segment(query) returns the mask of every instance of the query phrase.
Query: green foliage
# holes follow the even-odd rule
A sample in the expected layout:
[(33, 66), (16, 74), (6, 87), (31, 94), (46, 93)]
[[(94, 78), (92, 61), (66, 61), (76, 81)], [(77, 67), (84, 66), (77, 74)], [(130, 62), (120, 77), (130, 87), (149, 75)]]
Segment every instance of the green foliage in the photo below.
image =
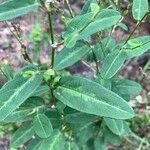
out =
[(85, 44), (80, 42), (81, 43), (77, 43), (73, 48), (64, 48), (56, 57), (54, 67), (55, 70), (61, 70), (67, 67), (72, 65), (82, 59), (91, 49)]
[(1, 4), (0, 5), (0, 21), (3, 21), (13, 19), (17, 17), (21, 16), (33, 11), (37, 10), (38, 6), (38, 2), (37, 4), (36, 0), (24, 0), (20, 1), (14, 0), (7, 0), (7, 1)]
[(9, 80), (13, 79), (13, 75), (12, 71), (8, 65), (4, 64), (2, 67), (3, 74), (5, 75), (8, 80)]
[(127, 101), (129, 101), (133, 98), (142, 90), (141, 86), (137, 83), (133, 81), (124, 79), (119, 79), (115, 78), (114, 80), (113, 78), (112, 91), (113, 91), (122, 97)]
[[(107, 55), (103, 63), (103, 66), (101, 72), (101, 76), (105, 79), (109, 79), (113, 77), (123, 65), (125, 61), (125, 60), (142, 55), (144, 53), (149, 50), (150, 41), (149, 40), (150, 37), (148, 36), (143, 36), (141, 37), (129, 40), (125, 46), (123, 43), (122, 43), (113, 49), (113, 51)], [(123, 46), (121, 45), (123, 44)]]
[(51, 134), (53, 130), (52, 127), (51, 123), (48, 117), (43, 114), (37, 114), (39, 115), (35, 116), (33, 125), (34, 127), (35, 133), (41, 138), (48, 138)]
[[(0, 96), (3, 101), (1, 101), (0, 112), (0, 121), (2, 121), (7, 117), (16, 109), (27, 99), (31, 96), (31, 95), (36, 89), (40, 84), (42, 80), (42, 77), (39, 75), (34, 75), (34, 76), (26, 80), (25, 78), (21, 79), (18, 78), (10, 81), (5, 85), (4, 85), (0, 91)], [(21, 80), (22, 83), (20, 85), (20, 83), (18, 84)], [(8, 95), (5, 97), (3, 96)]]
[(101, 30), (107, 29), (107, 28), (112, 26), (116, 24), (121, 18), (121, 16), (119, 12), (109, 9), (104, 9), (102, 10), (100, 12), (100, 10), (95, 14), (92, 12), (87, 13), (83, 15), (78, 16), (71, 20), (68, 25), (66, 32), (63, 35), (63, 36), (65, 43), (66, 47), (70, 48), (74, 46), (77, 40), (79, 40), (83, 39), (86, 41), (89, 37), (95, 33), (96, 33)]
[[(83, 112), (96, 115), (100, 115), (102, 116), (115, 118), (122, 119), (128, 119), (133, 117), (134, 115), (133, 111), (127, 103), (120, 97), (114, 93), (106, 89), (100, 85), (92, 81), (85, 78), (77, 77), (69, 76), (71, 77), (66, 77), (61, 79), (60, 85), (54, 92), (55, 97), (59, 99), (61, 101), (68, 106), (77, 110)], [(113, 99), (113, 101), (110, 100)]]
[(12, 138), (11, 145), (12, 147), (16, 148), (20, 146), (21, 145), (22, 145), (30, 139), (34, 134), (33, 126), (31, 125), (26, 125), (24, 126), (19, 128), (14, 134)]
[(140, 20), (144, 17), (145, 14), (149, 11), (149, 7), (148, 0), (133, 0), (132, 12), (133, 14), (134, 19), (139, 21)]
[[(117, 77), (117, 73), (124, 64), (126, 60), (140, 56), (149, 50), (150, 44), (150, 36), (144, 36), (132, 38), (134, 32), (144, 20), (149, 9), (147, 0), (133, 0), (132, 10), (133, 16), (138, 22), (136, 27), (126, 40), (116, 42), (112, 35), (117, 27), (124, 30), (128, 30), (127, 26), (122, 21), (126, 12), (120, 12), (120, 5), (111, 0), (105, 1), (100, 4), (95, 0), (87, 0), (78, 16), (74, 16), (68, 1), (66, 1), (67, 6), (72, 17), (68, 22), (65, 22), (66, 28), (62, 34), (62, 38), (56, 36), (53, 27), (53, 13), (61, 15), (62, 22), (66, 20), (61, 12), (59, 2), (54, 1), (32, 0), (24, 0), (20, 1), (14, 0), (8, 0), (0, 4), (0, 21), (5, 21), (10, 20), (41, 8), (48, 15), (49, 31), (50, 36), (45, 36), (41, 23), (36, 23), (31, 32), (29, 39), (33, 45), (32, 50), (35, 56), (32, 63), (26, 47), (21, 43), (22, 50), (21, 52), (25, 59), (29, 64), (16, 73), (12, 72), (8, 65), (4, 65), (1, 69), (2, 73), (7, 77), (8, 81), (0, 90), (0, 121), (1, 125), (11, 125), (15, 123), (19, 123), (18, 129), (12, 137), (11, 148), (19, 148), (23, 146), (28, 150), (105, 150), (110, 143), (117, 146), (121, 144), (121, 137), (126, 137), (130, 135), (131, 131), (126, 120), (134, 117), (134, 111), (128, 102), (133, 99), (139, 94), (142, 89), (140, 85), (134, 81), (124, 79)], [(66, 70), (77, 62), (82, 62), (93, 71), (93, 76), (89, 79), (72, 75)], [(46, 41), (50, 41), (52, 52), (50, 56), (51, 60), (51, 64), (41, 64), (40, 58), (43, 42), (49, 43)], [(57, 53), (56, 50), (63, 43), (61, 51)], [(92, 66), (91, 62), (96, 64), (96, 67)], [(0, 130), (2, 135), (5, 132)]]
[(115, 134), (120, 135), (128, 135), (130, 131), (128, 125), (126, 124), (127, 123), (122, 120), (117, 120), (109, 118), (104, 118), (104, 120), (109, 129)]

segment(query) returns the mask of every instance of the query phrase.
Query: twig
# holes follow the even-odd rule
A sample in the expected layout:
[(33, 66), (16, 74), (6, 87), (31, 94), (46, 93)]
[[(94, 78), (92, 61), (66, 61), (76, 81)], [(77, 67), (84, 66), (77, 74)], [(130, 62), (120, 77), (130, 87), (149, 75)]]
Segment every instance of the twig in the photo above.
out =
[(15, 34), (13, 30), (12, 30), (7, 22), (5, 22), (8, 28), (13, 35), (17, 40), (19, 43), (21, 47), (21, 52), (24, 59), (30, 63), (32, 63), (32, 61), (27, 52), (27, 48), (24, 44), (20, 37), (19, 37), (17, 32), (17, 35)]
[(96, 73), (96, 70), (91, 67), (87, 62), (83, 61), (82, 62), (83, 64), (90, 69), (95, 73)]
[(137, 150), (142, 150), (142, 147), (144, 143), (145, 139), (144, 137), (143, 140), (141, 140), (140, 144)]
[(138, 22), (136, 26), (127, 39), (124, 44), (124, 45), (127, 44), (127, 43), (130, 39), (136, 30), (141, 24), (142, 22), (147, 16), (149, 12), (147, 13), (146, 13), (142, 19)]
[(75, 15), (74, 14), (72, 9), (68, 0), (65, 0), (65, 2), (68, 8), (70, 14), (73, 19)]

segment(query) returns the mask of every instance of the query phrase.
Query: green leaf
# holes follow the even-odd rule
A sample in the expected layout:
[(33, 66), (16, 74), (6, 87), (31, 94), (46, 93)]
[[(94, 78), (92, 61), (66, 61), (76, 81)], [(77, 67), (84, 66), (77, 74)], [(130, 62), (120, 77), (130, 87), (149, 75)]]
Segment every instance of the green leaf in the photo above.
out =
[[(75, 36), (77, 41), (82, 39), (86, 40), (92, 35), (98, 32), (114, 25), (121, 19), (121, 16), (119, 12), (109, 9), (103, 9), (100, 13), (100, 10), (95, 16), (93, 12), (87, 13), (83, 15), (80, 15), (72, 19), (68, 25), (66, 32), (63, 35), (63, 39), (64, 37), (65, 41), (69, 41), (67, 42), (70, 43), (69, 40), (71, 36)], [(66, 47), (68, 47), (68, 44), (66, 43)], [(72, 47), (74, 46), (73, 44)]]
[(0, 96), (1, 94), (0, 99), (0, 103), (3, 103), (9, 99), (9, 98), (20, 86), (26, 82), (27, 78), (19, 77), (15, 79), (14, 77), (14, 79), (9, 81), (5, 84), (3, 86), (0, 90)]
[[(78, 32), (83, 29), (83, 26), (85, 26), (90, 23), (91, 19), (92, 19), (93, 13), (91, 12), (89, 13), (88, 13), (81, 15), (77, 16), (70, 20), (70, 22), (68, 24), (67, 30), (64, 32), (62, 36), (65, 40), (66, 41), (69, 43), (69, 40), (66, 39), (70, 39), (72, 40), (71, 36), (75, 36), (76, 38), (77, 34), (79, 37)], [(77, 41), (77, 38), (76, 39)], [(73, 48), (73, 45), (72, 46)]]
[(109, 9), (104, 9), (98, 14), (100, 15), (96, 15), (98, 16), (94, 18), (86, 28), (82, 29), (82, 31), (80, 31), (80, 34), (78, 39), (84, 39), (84, 37), (88, 37), (89, 36), (100, 31), (101, 30), (103, 30), (116, 24), (121, 18), (121, 16), (119, 12)]
[(86, 14), (87, 13), (91, 11), (91, 6), (90, 8), (91, 3), (93, 3), (97, 4), (97, 1), (95, 0), (87, 0), (83, 7), (81, 12), (80, 15)]
[(126, 101), (119, 96), (112, 92), (113, 91), (108, 90), (97, 83), (92, 81), (85, 78), (78, 77), (72, 76), (61, 78), (60, 85), (54, 92), (55, 97), (61, 101), (68, 106), (75, 109), (85, 113), (98, 115), (119, 119), (128, 119), (133, 117), (134, 113), (132, 109)]
[(49, 138), (43, 140), (41, 144), (40, 148), (37, 149), (40, 150), (42, 149), (45, 150), (60, 150), (61, 147), (63, 150), (64, 146), (64, 138), (60, 131), (56, 130), (54, 130), (52, 134)]
[(34, 127), (35, 133), (41, 138), (48, 138), (52, 133), (53, 129), (50, 121), (46, 115), (42, 114), (37, 114), (39, 115), (35, 116), (33, 125)]
[(119, 49), (120, 50), (116, 50), (107, 55), (107, 56), (104, 61), (101, 71), (101, 74), (100, 74), (102, 78), (107, 79), (109, 79), (113, 77), (122, 66), (126, 59), (126, 54), (123, 52), (125, 51), (123, 51)]
[(13, 79), (13, 75), (12, 71), (8, 65), (4, 64), (2, 67), (2, 70), (4, 74), (7, 78), (9, 80)]
[(91, 11), (96, 15), (100, 10), (100, 6), (99, 5), (95, 3), (91, 3), (90, 7), (91, 5)]
[(82, 59), (82, 58), (92, 49), (87, 46), (87, 45), (80, 42), (78, 42), (75, 46), (75, 47), (70, 49), (66, 48), (63, 49), (56, 57), (54, 65), (54, 69), (57, 70), (61, 70), (72, 65)]
[(116, 45), (116, 40), (114, 38), (110, 37), (111, 38), (107, 37), (103, 39), (102, 40), (102, 46), (105, 52), (106, 57), (108, 54), (109, 53), (114, 50), (114, 48)]
[(38, 6), (38, 4), (36, 0), (20, 0), (22, 1), (14, 0), (8, 0), (0, 4), (0, 21), (4, 21), (12, 19), (26, 14), (33, 11), (37, 10)]
[(105, 139), (99, 136), (95, 138), (94, 143), (94, 147), (95, 149), (93, 150), (107, 150), (107, 144), (105, 140), (103, 140)]
[(45, 115), (49, 118), (51, 123), (53, 127), (54, 128), (58, 129), (59, 128), (62, 126), (63, 122), (61, 118), (61, 116), (59, 112), (55, 109), (50, 110), (52, 109), (49, 109), (49, 110), (45, 112)]
[(34, 75), (34, 76), (28, 79), (23, 79), (25, 78), (19, 79), (21, 78), (11, 80), (6, 84), (4, 85), (0, 91), (0, 96), (2, 100), (1, 102), (0, 100), (1, 105), (0, 106), (0, 121), (4, 120), (7, 117), (16, 109), (27, 99), (28, 99), (40, 84), (41, 84), (42, 80), (42, 76), (40, 75)]
[(96, 129), (92, 126), (94, 125), (91, 125), (87, 126), (87, 127), (83, 129), (78, 132), (77, 133), (75, 138), (78, 144), (78, 145), (82, 145), (86, 143), (89, 139), (93, 137), (94, 133), (94, 129)]
[(67, 48), (71, 48), (75, 45), (77, 41), (78, 33), (74, 33), (74, 35), (71, 35), (64, 39), (64, 44), (65, 44)]
[(104, 120), (108, 128), (115, 134), (120, 136), (121, 135), (128, 135), (130, 131), (130, 130), (127, 124), (124, 120), (119, 120), (108, 118), (104, 118)]
[(17, 130), (14, 134), (12, 138), (11, 145), (11, 146), (15, 148), (19, 147), (29, 140), (34, 134), (33, 126), (31, 125), (26, 125), (22, 127)]
[(112, 80), (112, 91), (113, 91), (117, 94), (123, 98), (127, 101), (131, 100), (133, 98), (138, 94), (139, 94), (142, 89), (140, 85), (137, 83), (133, 81), (125, 79), (118, 79), (116, 78)]
[(103, 79), (99, 74), (95, 80), (95, 82), (99, 83), (99, 84), (108, 89), (111, 90), (112, 86), (112, 82), (111, 79), (106, 80), (104, 79)]
[(56, 105), (56, 107), (59, 113), (62, 114), (64, 113), (64, 110), (66, 106), (65, 104), (59, 101), (58, 101)]
[(117, 26), (122, 29), (126, 31), (128, 31), (128, 28), (126, 24), (122, 23), (118, 23)]
[(73, 123), (77, 124), (82, 123), (86, 123), (95, 121), (98, 117), (94, 115), (84, 113), (78, 112), (77, 113), (69, 114), (68, 113), (65, 117), (66, 122), (69, 123)]
[[(143, 36), (133, 39), (129, 40), (127, 44), (126, 43), (125, 48), (124, 50), (126, 54), (126, 58), (127, 57), (126, 59), (130, 59), (134, 57), (140, 56), (141, 55), (148, 51), (150, 48), (150, 36)], [(135, 43), (137, 44), (135, 45), (133, 45), (133, 41), (139, 41)], [(132, 41), (132, 45), (131, 43)]]
[(29, 71), (38, 72), (39, 70), (40, 69), (36, 66), (32, 64), (30, 64), (24, 67), (18, 72), (17, 73), (15, 76), (16, 79), (19, 75), (19, 77), (23, 75), (21, 74), (25, 74), (24, 73)]
[(123, 43), (120, 44), (115, 47), (114, 51), (108, 54), (103, 63), (103, 65), (100, 76), (105, 79), (109, 79), (113, 77), (121, 67), (125, 61), (125, 60), (142, 55), (144, 53), (149, 50), (150, 44), (150, 36), (143, 36), (141, 37), (129, 40), (127, 43), (127, 44), (122, 47)]
[(109, 2), (111, 5), (111, 6), (114, 10), (118, 10), (118, 9), (114, 1), (115, 0), (109, 0)]
[(39, 149), (41, 144), (43, 140), (44, 139), (42, 139), (35, 137), (35, 138), (31, 140), (27, 146), (27, 150), (41, 150)]
[(64, 146), (64, 150), (79, 150), (78, 145), (77, 147), (76, 143), (72, 142), (66, 142)]
[(121, 144), (121, 140), (120, 137), (112, 132), (107, 128), (103, 130), (103, 134), (107, 143), (110, 144), (114, 144), (112, 145), (119, 146)]
[(132, 12), (134, 19), (140, 21), (149, 10), (149, 7), (148, 0), (133, 0)]
[(26, 108), (35, 108), (44, 106), (44, 100), (40, 97), (34, 96), (36, 97), (31, 97), (26, 100), (21, 106), (21, 107)]
[[(114, 46), (115, 48), (116, 42), (114, 38), (105, 38), (103, 39), (102, 39), (100, 44), (94, 45), (93, 50), (96, 56), (97, 60), (102, 61), (104, 61), (105, 58), (112, 50)], [(93, 56), (93, 54), (91, 53), (92, 58)], [(94, 62), (94, 59), (93, 60)]]
[(31, 109), (27, 109), (25, 110), (21, 110), (15, 111), (3, 120), (4, 123), (18, 123), (32, 120), (34, 115), (33, 114), (33, 110)]
[(44, 94), (50, 91), (49, 87), (50, 86), (46, 85), (41, 86), (43, 85), (40, 86), (36, 89), (32, 95), (32, 96), (36, 96)]
[(142, 45), (142, 43), (139, 43), (141, 42), (136, 39), (132, 39), (130, 40), (126, 43), (133, 47), (136, 47)]

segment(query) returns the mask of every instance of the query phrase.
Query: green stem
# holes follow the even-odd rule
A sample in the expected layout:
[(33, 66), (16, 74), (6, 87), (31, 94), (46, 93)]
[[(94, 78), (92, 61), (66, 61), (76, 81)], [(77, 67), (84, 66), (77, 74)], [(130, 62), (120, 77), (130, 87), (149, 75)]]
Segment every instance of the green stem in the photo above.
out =
[[(47, 10), (48, 18), (49, 27), (49, 31), (51, 42), (52, 45), (55, 43), (54, 35), (53, 24), (52, 19), (52, 15), (50, 10)], [(55, 98), (53, 94), (53, 87), (54, 89), (53, 85), (54, 81), (54, 77), (51, 77), (50, 81), (51, 79), (50, 84), (50, 92), (53, 100), (55, 103)], [(52, 46), (51, 63), (52, 70), (54, 66), (55, 55), (55, 51), (56, 51), (55, 47)]]
[(72, 18), (74, 18), (75, 15), (74, 14), (72, 9), (68, 0), (65, 0), (67, 7)]
[(99, 72), (99, 65), (97, 60), (96, 55), (92, 49), (92, 51), (93, 56), (96, 66), (96, 74), (100, 73)]
[[(52, 18), (51, 11), (47, 11), (48, 17), (49, 28), (49, 32), (51, 40), (51, 44), (53, 45), (55, 41), (54, 40), (54, 34), (52, 22)], [(55, 53), (55, 49), (56, 48), (52, 47), (51, 61), (51, 66), (53, 70), (54, 65)]]
[[(100, 46), (102, 50), (103, 55), (105, 56), (104, 48), (103, 47), (102, 42), (101, 33), (99, 31), (98, 36), (98, 43)], [(108, 42), (108, 41), (107, 40), (107, 42)]]
[(90, 49), (91, 47), (93, 57), (96, 65), (96, 74), (100, 73), (99, 72), (99, 66), (96, 55), (94, 52), (93, 48), (92, 47), (87, 41), (83, 41), (83, 43), (85, 43)]

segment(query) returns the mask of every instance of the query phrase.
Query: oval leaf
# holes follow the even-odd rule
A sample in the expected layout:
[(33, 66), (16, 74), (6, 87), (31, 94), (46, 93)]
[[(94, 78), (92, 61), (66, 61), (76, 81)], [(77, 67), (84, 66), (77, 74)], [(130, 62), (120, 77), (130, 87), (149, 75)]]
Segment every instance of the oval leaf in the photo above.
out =
[(22, 127), (17, 130), (14, 134), (12, 138), (11, 145), (11, 146), (15, 148), (19, 147), (29, 140), (34, 134), (33, 126), (31, 125), (26, 125)]
[(112, 132), (107, 128), (106, 127), (103, 131), (102, 130), (103, 134), (105, 137), (106, 142), (110, 144), (112, 144), (116, 146), (119, 146), (121, 144), (121, 140), (120, 137)]
[(34, 115), (33, 114), (33, 110), (31, 109), (27, 109), (25, 110), (21, 110), (15, 111), (12, 113), (2, 121), (5, 123), (18, 123), (28, 121), (33, 119)]
[[(76, 37), (76, 41), (79, 40), (83, 39), (86, 40), (92, 35), (100, 31), (108, 28), (116, 24), (121, 18), (121, 16), (119, 12), (111, 9), (103, 9), (102, 11), (98, 10), (100, 11), (96, 14), (95, 14), (92, 12), (87, 13), (82, 15), (80, 15), (72, 19), (68, 25), (66, 32), (63, 34), (63, 38), (69, 43), (69, 39), (72, 40), (71, 36), (75, 36)], [(66, 47), (70, 46), (71, 45), (66, 43), (65, 42)], [(73, 43), (71, 47), (75, 46), (73, 45)]]
[[(129, 40), (127, 44), (125, 46), (127, 47), (124, 49), (124, 53), (125, 51), (127, 58), (125, 59), (131, 59), (131, 58), (139, 56), (143, 54), (149, 50), (150, 48), (150, 36), (141, 36), (143, 37), (139, 37), (134, 39)], [(130, 44), (130, 41), (134, 41), (132, 40), (137, 41), (138, 41), (139, 44), (136, 46)]]
[(125, 51), (119, 50), (120, 51), (116, 50), (107, 55), (106, 59), (104, 61), (103, 66), (101, 70), (101, 74), (102, 78), (107, 79), (109, 79), (113, 77), (122, 66), (126, 59), (126, 54), (123, 52)]
[(129, 135), (127, 134), (131, 131), (130, 130), (128, 126), (124, 120), (119, 120), (108, 118), (104, 118), (104, 120), (107, 126), (114, 134), (121, 135)]
[(95, 138), (94, 143), (94, 149), (97, 150), (107, 150), (107, 143), (103, 137), (98, 136), (98, 137)]
[(87, 45), (80, 42), (79, 42), (73, 47), (75, 48), (67, 49), (69, 48), (64, 48), (56, 57), (54, 67), (55, 70), (60, 70), (72, 65), (80, 60), (91, 50), (90, 47), (87, 46)]
[(95, 0), (87, 0), (83, 7), (81, 12), (80, 15), (86, 14), (87, 13), (91, 11), (91, 8), (90, 6), (93, 2), (93, 4), (97, 4), (97, 1)]
[[(64, 146), (64, 138), (60, 131), (56, 130), (54, 130), (52, 134), (49, 138), (43, 140), (42, 145), (41, 143), (41, 148), (44, 150), (60, 150), (62, 148), (63, 150)], [(41, 150), (40, 148), (39, 150)]]
[(132, 12), (134, 19), (140, 21), (149, 10), (148, 0), (133, 0)]
[(34, 121), (34, 126), (33, 124), (35, 132), (40, 138), (48, 138), (51, 134), (53, 130), (51, 123), (48, 117), (43, 114), (37, 114), (39, 115), (35, 116)]
[[(0, 91), (0, 99), (4, 98), (6, 100), (2, 102), (0, 100), (1, 105), (0, 106), (0, 121), (4, 120), (7, 116), (8, 116), (16, 109), (27, 99), (31, 96), (31, 95), (41, 83), (42, 81), (42, 76), (40, 75), (34, 75), (34, 76), (28, 79), (24, 82), (24, 80), (19, 80), (22, 82), (18, 82), (17, 83), (18, 79), (17, 79), (12, 80), (5, 85)], [(8, 95), (5, 93), (9, 93)], [(8, 92), (11, 91), (10, 93)], [(5, 97), (6, 95), (6, 99)], [(14, 84), (15, 83), (17, 84)]]
[(103, 87), (97, 83), (92, 81), (85, 78), (71, 76), (62, 78), (60, 85), (54, 92), (55, 97), (61, 101), (68, 106), (75, 109), (85, 113), (98, 115), (119, 119), (127, 119), (131, 118), (135, 115), (134, 114), (133, 110), (125, 100), (111, 91)]
[(142, 89), (140, 85), (140, 84), (137, 83), (133, 81), (125, 79), (113, 79), (112, 82), (112, 91), (113, 91), (117, 94), (123, 98), (127, 101), (131, 100), (133, 98), (138, 94), (139, 94)]

